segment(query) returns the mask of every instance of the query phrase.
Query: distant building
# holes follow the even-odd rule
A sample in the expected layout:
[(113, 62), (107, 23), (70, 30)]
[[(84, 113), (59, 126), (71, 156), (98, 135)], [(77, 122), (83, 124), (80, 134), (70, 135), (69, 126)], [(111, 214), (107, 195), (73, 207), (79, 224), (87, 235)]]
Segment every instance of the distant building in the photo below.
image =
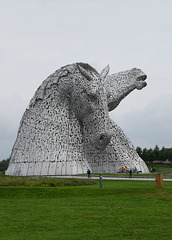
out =
[(163, 162), (165, 164), (172, 164), (172, 162), (168, 159)]

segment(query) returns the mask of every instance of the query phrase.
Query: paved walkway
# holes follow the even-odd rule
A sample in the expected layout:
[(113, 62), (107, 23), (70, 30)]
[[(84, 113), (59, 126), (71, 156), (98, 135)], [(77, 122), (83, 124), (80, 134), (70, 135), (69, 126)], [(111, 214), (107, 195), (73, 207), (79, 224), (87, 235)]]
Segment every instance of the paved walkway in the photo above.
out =
[[(155, 181), (155, 178), (149, 177), (131, 177), (133, 178), (126, 177), (110, 176), (102, 176), (102, 179), (105, 180), (120, 180), (135, 181)], [(55, 177), (62, 178), (79, 178), (84, 179), (88, 177), (85, 175), (76, 175), (78, 176), (74, 175), (76, 176), (57, 176)], [(172, 181), (172, 178), (163, 178), (163, 181)], [(92, 175), (91, 178), (92, 179), (99, 179), (99, 176)]]

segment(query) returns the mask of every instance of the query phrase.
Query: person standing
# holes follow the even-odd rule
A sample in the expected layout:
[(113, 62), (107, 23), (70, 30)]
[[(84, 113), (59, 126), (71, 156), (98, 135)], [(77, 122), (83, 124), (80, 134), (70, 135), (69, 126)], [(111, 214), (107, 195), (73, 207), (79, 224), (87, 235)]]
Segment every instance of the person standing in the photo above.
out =
[(87, 169), (88, 178), (91, 178), (91, 173), (90, 169)]
[(132, 170), (130, 168), (129, 174), (129, 178), (132, 178)]

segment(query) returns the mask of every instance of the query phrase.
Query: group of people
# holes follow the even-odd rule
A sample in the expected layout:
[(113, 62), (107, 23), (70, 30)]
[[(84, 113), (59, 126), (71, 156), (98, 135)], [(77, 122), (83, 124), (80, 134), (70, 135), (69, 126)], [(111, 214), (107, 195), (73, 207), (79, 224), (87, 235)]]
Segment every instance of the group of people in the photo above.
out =
[(151, 173), (155, 173), (155, 168), (153, 168), (155, 167), (151, 168)]
[(123, 166), (121, 170), (122, 172), (123, 174), (123, 172), (128, 173), (129, 171), (128, 167), (126, 165), (125, 168)]
[[(125, 167), (125, 170), (122, 166), (122, 172), (130, 173), (129, 174), (129, 178), (132, 178), (132, 170), (130, 169), (129, 171), (127, 167)], [(89, 178), (91, 178), (91, 172), (89, 168), (87, 168), (88, 179)]]
[[(131, 168), (130, 171), (126, 165), (124, 169), (124, 167), (122, 167), (121, 172), (124, 173), (129, 173), (129, 178), (132, 178), (132, 172), (133, 172)], [(135, 173), (135, 168), (134, 171)], [(137, 169), (136, 170), (137, 172)]]

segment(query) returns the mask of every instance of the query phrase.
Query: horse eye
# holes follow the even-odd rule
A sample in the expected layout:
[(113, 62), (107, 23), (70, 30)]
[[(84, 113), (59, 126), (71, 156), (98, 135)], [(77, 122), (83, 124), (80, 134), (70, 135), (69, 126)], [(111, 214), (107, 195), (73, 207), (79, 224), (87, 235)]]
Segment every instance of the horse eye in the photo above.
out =
[(97, 96), (94, 94), (88, 94), (88, 96), (89, 100), (93, 102), (97, 100)]

